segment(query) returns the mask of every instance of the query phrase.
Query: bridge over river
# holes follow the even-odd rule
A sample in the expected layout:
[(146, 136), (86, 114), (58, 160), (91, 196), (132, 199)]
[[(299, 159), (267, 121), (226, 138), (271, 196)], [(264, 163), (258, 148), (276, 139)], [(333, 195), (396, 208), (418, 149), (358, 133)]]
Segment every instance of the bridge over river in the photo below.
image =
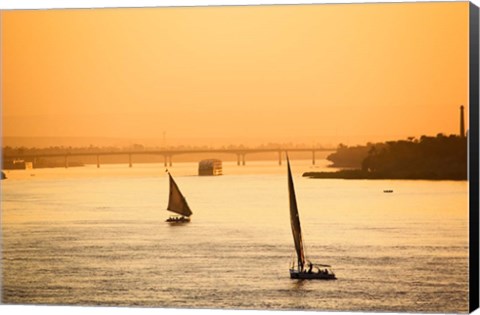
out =
[(337, 149), (329, 148), (290, 148), (288, 149), (278, 148), (276, 149), (198, 149), (176, 150), (161, 150), (115, 151), (83, 152), (73, 152), (51, 153), (27, 154), (10, 155), (2, 157), (5, 161), (10, 160), (28, 160), (33, 162), (34, 166), (37, 159), (46, 158), (63, 157), (65, 161), (65, 167), (68, 167), (68, 162), (70, 157), (91, 156), (96, 156), (97, 160), (97, 167), (100, 167), (101, 156), (114, 156), (123, 155), (128, 156), (129, 168), (133, 166), (132, 157), (136, 155), (160, 155), (164, 157), (164, 166), (172, 166), (172, 156), (181, 155), (205, 153), (212, 153), (235, 154), (237, 157), (237, 165), (241, 166), (246, 164), (246, 155), (255, 153), (278, 152), (278, 164), (282, 165), (282, 154), (290, 152), (311, 152), (312, 162), (313, 166), (315, 163), (315, 156), (317, 152), (329, 152), (334, 151)]

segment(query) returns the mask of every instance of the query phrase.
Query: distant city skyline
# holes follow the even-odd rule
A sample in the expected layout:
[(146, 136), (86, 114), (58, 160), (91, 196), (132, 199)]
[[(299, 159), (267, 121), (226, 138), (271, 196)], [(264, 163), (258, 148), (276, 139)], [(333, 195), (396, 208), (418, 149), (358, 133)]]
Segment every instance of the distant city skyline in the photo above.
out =
[(15, 137), (29, 138), (112, 139), (160, 145), (165, 141), (170, 145), (258, 145), (271, 142), (334, 145), (341, 143), (352, 145), (430, 135), (459, 133), (458, 111), (461, 104), (465, 106), (466, 127), (468, 131), (468, 18), (468, 2), (445, 3), (401, 3), (381, 4), (174, 8), (67, 10), (27, 10), (2, 12), (2, 131), (4, 143)]

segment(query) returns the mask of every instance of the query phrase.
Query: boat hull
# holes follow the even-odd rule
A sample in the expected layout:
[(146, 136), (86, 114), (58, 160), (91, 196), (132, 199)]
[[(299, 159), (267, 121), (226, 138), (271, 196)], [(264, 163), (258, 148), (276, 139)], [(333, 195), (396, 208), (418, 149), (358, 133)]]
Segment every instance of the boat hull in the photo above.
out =
[(180, 217), (182, 218), (174, 217), (170, 217), (164, 222), (167, 222), (171, 224), (187, 223), (190, 222), (190, 218), (188, 217)]
[(331, 273), (317, 273), (299, 272), (298, 270), (294, 270), (290, 269), (290, 278), (293, 279), (308, 279), (329, 280), (336, 280), (336, 278), (335, 274)]

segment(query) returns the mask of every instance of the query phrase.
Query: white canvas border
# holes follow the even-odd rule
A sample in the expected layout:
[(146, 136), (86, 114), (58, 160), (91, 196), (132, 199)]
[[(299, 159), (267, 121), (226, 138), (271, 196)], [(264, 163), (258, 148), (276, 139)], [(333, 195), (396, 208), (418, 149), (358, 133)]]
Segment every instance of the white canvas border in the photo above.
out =
[[(366, 3), (388, 3), (411, 2), (466, 2), (462, 0), (437, 0), (433, 1), (425, 0), (380, 0), (342, 0), (317, 1), (293, 0), (8, 0), (2, 0), (0, 4), (0, 10), (45, 9), (84, 8), (123, 8), (146, 7), (164, 7), (219, 6), (265, 5), (282, 4), (286, 5), (295, 4), (329, 4)], [(321, 315), (328, 315), (336, 312), (345, 315), (376, 314), (378, 313), (348, 312), (295, 311), (241, 310), (197, 309), (176, 309), (125, 307), (91, 307), (69, 306), (46, 306), (24, 305), (2, 305), (0, 307), (0, 314), (19, 314), (62, 315), (66, 314), (73, 315), (81, 314), (98, 315), (106, 315), (112, 313), (122, 315), (149, 315), (153, 314), (178, 315), (182, 314), (193, 315), (278, 315), (282, 314), (289, 315), (305, 315), (309, 313)], [(382, 312), (377, 314), (387, 315), (402, 315), (408, 313), (386, 313)], [(469, 1), (480, 7), (480, 0)], [(480, 310), (478, 309), (472, 314), (480, 315)]]

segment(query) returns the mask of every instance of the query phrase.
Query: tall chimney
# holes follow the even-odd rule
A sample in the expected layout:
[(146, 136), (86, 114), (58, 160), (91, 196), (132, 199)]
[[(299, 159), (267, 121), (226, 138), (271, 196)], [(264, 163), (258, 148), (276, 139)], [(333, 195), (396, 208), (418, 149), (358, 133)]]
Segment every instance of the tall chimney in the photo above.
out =
[(465, 136), (465, 132), (464, 115), (464, 107), (462, 104), (460, 107), (460, 137), (464, 138)]

